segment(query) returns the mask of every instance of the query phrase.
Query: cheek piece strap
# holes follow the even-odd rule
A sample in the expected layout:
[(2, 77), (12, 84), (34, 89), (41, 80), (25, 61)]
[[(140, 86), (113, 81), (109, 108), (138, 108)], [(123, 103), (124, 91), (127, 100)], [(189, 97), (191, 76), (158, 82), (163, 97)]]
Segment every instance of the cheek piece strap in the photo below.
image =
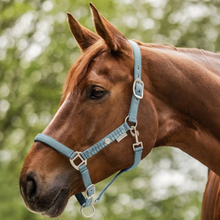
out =
[[(134, 57), (134, 74), (133, 93), (129, 112), (126, 118), (124, 123), (106, 136), (83, 152), (74, 151), (51, 137), (47, 135), (40, 133), (35, 137), (34, 142), (41, 142), (49, 146), (63, 155), (69, 158), (71, 165), (77, 170), (81, 173), (82, 179), (86, 190), (85, 193), (85, 197), (82, 193), (74, 194), (81, 206), (80, 210), (83, 216), (87, 217), (91, 217), (95, 212), (94, 205), (99, 202), (104, 193), (113, 182), (122, 174), (133, 169), (138, 166), (141, 160), (143, 149), (143, 143), (138, 140), (139, 133), (137, 129), (137, 117), (139, 102), (143, 98), (144, 88), (144, 84), (141, 78), (141, 52), (139, 46), (133, 41), (129, 40), (130, 43), (133, 49)], [(135, 142), (133, 145), (134, 157), (134, 161), (133, 165), (127, 168), (120, 171), (108, 184), (102, 191), (97, 198), (93, 203), (93, 199), (95, 192), (95, 186), (96, 185), (92, 184), (88, 168), (87, 167), (87, 160), (94, 155), (110, 144), (115, 141), (119, 142), (127, 136), (127, 131), (130, 131), (130, 134), (135, 137)], [(84, 214), (83, 208), (90, 207), (92, 208), (92, 213), (88, 215)], [(129, 127), (128, 121), (135, 124)]]

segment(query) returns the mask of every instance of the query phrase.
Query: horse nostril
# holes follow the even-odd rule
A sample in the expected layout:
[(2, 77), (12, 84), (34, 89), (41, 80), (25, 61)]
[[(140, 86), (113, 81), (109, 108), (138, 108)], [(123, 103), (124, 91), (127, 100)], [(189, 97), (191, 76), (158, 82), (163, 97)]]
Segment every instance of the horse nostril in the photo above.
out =
[(27, 199), (30, 201), (34, 201), (36, 198), (37, 188), (37, 184), (34, 178), (30, 175), (30, 176), (27, 177), (27, 181), (26, 190)]

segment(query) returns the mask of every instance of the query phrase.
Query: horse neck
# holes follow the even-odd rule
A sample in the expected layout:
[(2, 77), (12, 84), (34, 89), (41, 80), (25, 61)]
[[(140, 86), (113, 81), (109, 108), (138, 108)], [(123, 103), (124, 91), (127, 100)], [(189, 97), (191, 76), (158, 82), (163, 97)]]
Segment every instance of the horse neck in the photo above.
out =
[(212, 58), (205, 62), (200, 61), (199, 56), (193, 58), (192, 53), (183, 52), (174, 50), (142, 47), (144, 80), (148, 88), (146, 88), (151, 95), (157, 111), (159, 123), (159, 133), (155, 146), (160, 146), (165, 145), (178, 147), (198, 160), (220, 175), (220, 164), (219, 160), (220, 156), (220, 95), (220, 85), (219, 70), (212, 71), (214, 65), (218, 65), (216, 61), (213, 65), (210, 65)]
[[(190, 117), (197, 121), (202, 126), (203, 126), (220, 139), (220, 133), (219, 135), (220, 125), (220, 77), (216, 75), (217, 70), (213, 72), (205, 66), (191, 59), (191, 57), (185, 53), (172, 50), (152, 48), (145, 48), (143, 51), (143, 70), (147, 77), (149, 88), (146, 88), (149, 92), (168, 105)], [(219, 73), (220, 76), (220, 70), (218, 69)]]
[(176, 48), (177, 50), (183, 54), (184, 54), (197, 63), (201, 65), (211, 71), (212, 73), (218, 75), (216, 76), (220, 76), (220, 53), (214, 53), (202, 50), (196, 49), (178, 48)]

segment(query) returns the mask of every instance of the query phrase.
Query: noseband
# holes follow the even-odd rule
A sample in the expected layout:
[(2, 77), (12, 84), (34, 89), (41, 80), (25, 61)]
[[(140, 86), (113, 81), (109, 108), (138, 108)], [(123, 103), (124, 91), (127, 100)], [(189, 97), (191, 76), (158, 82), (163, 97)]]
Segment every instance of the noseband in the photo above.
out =
[[(34, 140), (34, 142), (41, 142), (51, 147), (60, 153), (69, 158), (71, 164), (75, 169), (80, 171), (85, 188), (86, 189), (85, 196), (81, 193), (75, 194), (75, 198), (76, 197), (81, 206), (81, 213), (86, 217), (91, 217), (95, 212), (94, 206), (101, 198), (104, 193), (107, 189), (121, 174), (137, 167), (141, 160), (143, 149), (143, 144), (138, 139), (139, 133), (137, 130), (137, 116), (139, 103), (143, 96), (144, 88), (144, 84), (141, 78), (141, 54), (139, 46), (133, 41), (129, 40), (130, 43), (133, 49), (134, 57), (134, 74), (133, 93), (129, 113), (125, 120), (123, 124), (86, 150), (81, 152), (74, 151), (51, 137), (42, 133), (37, 135)], [(87, 166), (87, 160), (94, 155), (110, 144), (115, 141), (119, 142), (126, 137), (129, 130), (131, 134), (135, 139), (135, 143), (133, 144), (134, 158), (134, 162), (132, 166), (126, 169), (120, 171), (110, 182), (103, 190), (93, 203), (93, 197), (95, 192), (95, 188), (94, 184), (92, 184)], [(85, 215), (83, 211), (84, 207), (92, 207), (92, 215)], [(135, 124), (129, 127), (128, 121)], [(80, 164), (76, 164), (76, 160), (80, 160)]]

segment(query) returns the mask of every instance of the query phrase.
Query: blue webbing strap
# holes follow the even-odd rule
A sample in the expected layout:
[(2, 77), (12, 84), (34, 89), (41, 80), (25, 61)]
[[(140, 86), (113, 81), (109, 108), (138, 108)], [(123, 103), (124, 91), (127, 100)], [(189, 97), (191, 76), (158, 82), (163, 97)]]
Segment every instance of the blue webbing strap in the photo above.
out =
[[(132, 46), (134, 54), (134, 77), (133, 92), (131, 104), (129, 111), (128, 120), (131, 122), (135, 123), (135, 126), (130, 127), (126, 122), (120, 126), (98, 142), (83, 152), (76, 152), (49, 136), (44, 134), (39, 134), (35, 137), (34, 142), (38, 141), (46, 144), (70, 159), (70, 161), (74, 168), (79, 169), (83, 180), (84, 185), (86, 189), (86, 196), (85, 198), (81, 192), (75, 195), (80, 204), (82, 208), (92, 206), (94, 211), (94, 206), (92, 203), (92, 198), (95, 192), (95, 188), (91, 181), (88, 169), (86, 166), (87, 159), (91, 157), (107, 146), (115, 140), (119, 141), (125, 136), (123, 136), (129, 129), (136, 140), (136, 144), (133, 144), (134, 156), (134, 162), (132, 166), (119, 172), (110, 182), (103, 190), (95, 201), (96, 204), (101, 198), (104, 193), (111, 184), (122, 174), (138, 166), (139, 162), (140, 164), (143, 149), (142, 142), (138, 142), (138, 133), (136, 129), (137, 121), (137, 115), (139, 103), (143, 97), (144, 85), (141, 79), (141, 53), (138, 45), (134, 41), (129, 41)], [(83, 161), (79, 165), (75, 165), (74, 159), (78, 157)]]
[(135, 147), (134, 156), (134, 162), (132, 166), (126, 169), (120, 171), (108, 184), (102, 191), (97, 198), (94, 203), (95, 203), (99, 202), (101, 198), (104, 193), (109, 187), (120, 175), (133, 169), (137, 167), (139, 164), (140, 163), (143, 150), (143, 148), (141, 147), (137, 147), (136, 149)]
[[(125, 122), (120, 126), (105, 137), (95, 144), (83, 152), (80, 153), (81, 157), (85, 160), (91, 157), (107, 146), (111, 143), (117, 139), (129, 130), (131, 130), (130, 129), (129, 125)], [(71, 149), (67, 147), (53, 138), (47, 135), (40, 133), (38, 134), (37, 134), (34, 140), (34, 142), (38, 141), (46, 144), (51, 147), (57, 151), (70, 159), (73, 159), (76, 155), (77, 153)], [(108, 139), (108, 142), (105, 140)]]
[[(106, 136), (98, 142), (83, 152), (81, 154), (84, 159), (87, 159), (91, 157), (98, 152), (111, 143), (117, 139), (122, 135), (126, 133), (130, 129), (129, 125), (126, 122), (119, 127)], [(107, 139), (108, 141), (108, 142), (106, 141)]]
[[(95, 188), (91, 181), (88, 168), (87, 168), (85, 164), (84, 164), (80, 166), (79, 165), (79, 170), (81, 174), (82, 178), (86, 191), (86, 198), (82, 199), (82, 201), (80, 201), (80, 204), (83, 203), (82, 206), (85, 207), (91, 206), (93, 201), (93, 196), (95, 192)], [(77, 200), (79, 201), (78, 198)], [(83, 197), (83, 194), (82, 195)]]
[(41, 133), (37, 134), (33, 141), (36, 142), (38, 141), (46, 144), (54, 149), (63, 155), (69, 158), (69, 159), (73, 159), (75, 157), (76, 153), (71, 149), (67, 147), (53, 138), (47, 135)]
[(129, 40), (130, 43), (133, 49), (134, 59), (134, 78), (133, 89), (133, 93), (130, 107), (128, 117), (129, 115), (129, 121), (135, 123), (137, 122), (137, 118), (138, 108), (140, 100), (141, 99), (143, 98), (144, 86), (144, 84), (142, 80), (141, 79), (142, 62), (141, 61), (141, 52), (139, 46), (133, 41)]

